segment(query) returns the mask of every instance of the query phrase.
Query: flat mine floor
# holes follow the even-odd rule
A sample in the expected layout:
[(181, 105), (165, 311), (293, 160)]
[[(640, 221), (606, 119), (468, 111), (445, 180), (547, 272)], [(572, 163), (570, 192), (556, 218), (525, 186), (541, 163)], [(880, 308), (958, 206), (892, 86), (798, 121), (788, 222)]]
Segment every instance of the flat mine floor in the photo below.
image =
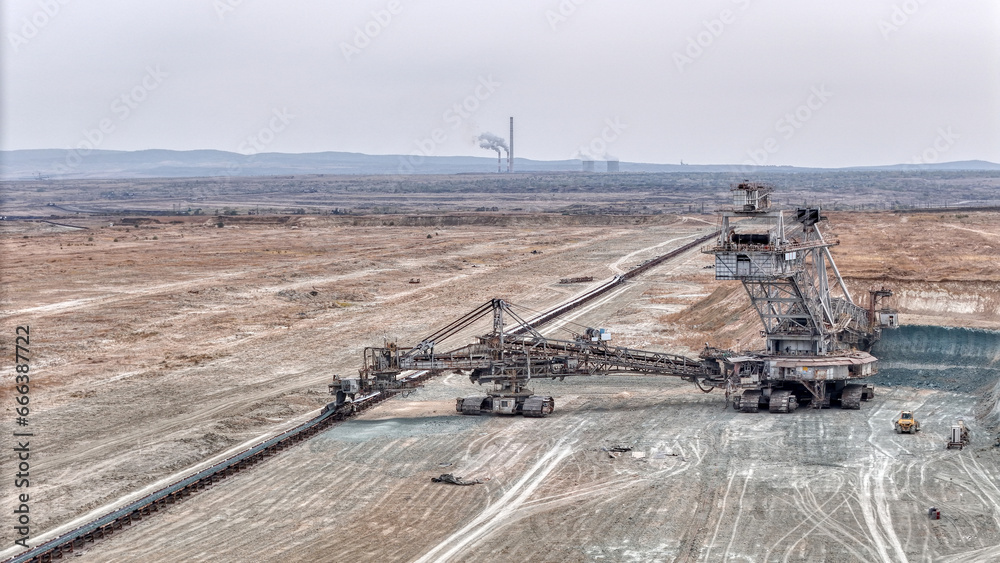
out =
[[(945, 450), (945, 434), (956, 415), (972, 419), (973, 396), (896, 387), (864, 405), (860, 411), (802, 409), (790, 415), (741, 414), (725, 407), (723, 397), (668, 378), (608, 377), (538, 384), (534, 390), (556, 396), (557, 412), (546, 419), (471, 417), (454, 413), (454, 397), (477, 392), (466, 379), (447, 375), (408, 397), (393, 400), (334, 428), (245, 474), (238, 475), (88, 551), (80, 561), (127, 561), (148, 556), (158, 560), (269, 561), (303, 560), (424, 561), (988, 561), (1000, 556), (1000, 467), (993, 449)], [(916, 409), (924, 428), (916, 435), (896, 435), (890, 421), (901, 408)], [(484, 483), (466, 487), (431, 482), (443, 472)], [(943, 511), (941, 521), (927, 518), (930, 505)], [(614, 446), (630, 446), (631, 452), (609, 453)]]

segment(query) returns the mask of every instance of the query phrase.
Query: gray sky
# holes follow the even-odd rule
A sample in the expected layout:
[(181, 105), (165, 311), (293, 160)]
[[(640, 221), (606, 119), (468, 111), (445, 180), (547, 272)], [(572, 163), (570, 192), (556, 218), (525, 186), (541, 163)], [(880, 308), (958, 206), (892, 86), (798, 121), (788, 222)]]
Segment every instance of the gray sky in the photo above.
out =
[(485, 130), (507, 137), (508, 116), (515, 116), (515, 156), (538, 159), (560, 159), (584, 156), (659, 163), (755, 163), (829, 167), (980, 159), (1000, 162), (1000, 4), (994, 0), (845, 0), (821, 3), (798, 0), (717, 0), (698, 2), (640, 0), (376, 1), (152, 0), (4, 0), (3, 5), (1, 148), (216, 149), (245, 153), (343, 151), (377, 154), (492, 155), (473, 140)]

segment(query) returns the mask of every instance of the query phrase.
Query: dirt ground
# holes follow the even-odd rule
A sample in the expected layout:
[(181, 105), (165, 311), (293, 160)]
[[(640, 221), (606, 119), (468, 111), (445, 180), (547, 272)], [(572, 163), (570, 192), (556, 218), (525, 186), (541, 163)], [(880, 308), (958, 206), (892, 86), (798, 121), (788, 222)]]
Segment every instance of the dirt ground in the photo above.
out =
[[(454, 413), (454, 398), (480, 390), (460, 376), (444, 376), (408, 397), (394, 399), (91, 549), (82, 560), (460, 560), (813, 561), (987, 560), (1000, 554), (1000, 462), (986, 429), (971, 421), (977, 448), (945, 452), (944, 432), (958, 415), (974, 420), (976, 395), (893, 386), (859, 411), (800, 411), (792, 415), (737, 415), (721, 398), (669, 378), (600, 378), (537, 383), (536, 391), (554, 394), (558, 412), (548, 419), (466, 418)], [(715, 218), (661, 216), (648, 219), (554, 221), (442, 226), (358, 225), (323, 217), (217, 226), (214, 219), (72, 229), (39, 223), (8, 223), (3, 233), (4, 339), (12, 338), (14, 325), (32, 325), (32, 421), (38, 458), (32, 465), (33, 535), (56, 532), (254, 440), (295, 425), (330, 400), (325, 388), (332, 375), (355, 373), (363, 347), (388, 339), (410, 343), (494, 296), (540, 311), (586, 288), (555, 283), (563, 276), (606, 278), (714, 229)], [(833, 253), (857, 300), (873, 285), (894, 286), (905, 323), (1000, 328), (996, 213), (961, 216), (914, 214), (832, 214), (828, 236), (842, 240)], [(754, 349), (759, 328), (740, 285), (712, 281), (711, 257), (694, 250), (654, 270), (566, 320), (611, 329), (615, 344), (694, 355), (705, 344)], [(920, 409), (926, 430), (916, 436), (895, 436), (888, 421), (902, 407)], [(429, 482), (441, 472), (489, 480), (480, 486), (457, 487)], [(13, 427), (10, 390), (4, 388), (5, 426)], [(634, 450), (614, 459), (601, 449), (623, 444)], [(924, 512), (934, 504), (948, 517), (932, 523)], [(3, 494), (0, 511), (11, 514), (12, 494)], [(12, 545), (11, 526), (3, 525), (0, 541)], [(0, 471), (11, 473), (7, 456)]]
[[(725, 408), (719, 395), (707, 395), (677, 381), (610, 378), (537, 385), (536, 391), (555, 393), (558, 412), (545, 420), (466, 417), (453, 414), (453, 396), (470, 393), (468, 382), (454, 377), (438, 381), (406, 400), (400, 399), (329, 431), (304, 446), (214, 489), (87, 552), (83, 561), (126, 561), (149, 557), (164, 560), (262, 561), (301, 560), (400, 561), (899, 561), (933, 559), (984, 561), (1000, 556), (998, 469), (996, 453), (976, 450), (945, 451), (944, 430), (956, 414), (971, 417), (972, 397), (897, 387), (860, 411), (800, 411), (791, 416), (748, 416)], [(889, 421), (903, 407), (921, 412), (924, 431), (914, 436), (894, 434)], [(445, 472), (486, 482), (470, 488), (434, 483), (429, 479)], [(925, 514), (929, 505), (942, 509), (945, 519), (930, 521)], [(633, 448), (615, 459), (606, 449), (617, 446)]]

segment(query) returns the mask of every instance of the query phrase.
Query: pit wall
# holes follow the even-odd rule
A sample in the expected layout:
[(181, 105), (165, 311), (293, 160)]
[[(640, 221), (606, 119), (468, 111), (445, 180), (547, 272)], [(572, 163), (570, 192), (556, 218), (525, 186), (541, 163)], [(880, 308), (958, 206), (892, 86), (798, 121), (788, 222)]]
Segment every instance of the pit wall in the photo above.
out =
[(888, 305), (900, 310), (902, 323), (907, 324), (967, 327), (1000, 330), (1000, 284), (994, 281), (958, 281), (916, 282), (897, 280), (890, 280), (874, 282), (869, 280), (849, 280), (848, 285), (857, 303), (867, 305), (868, 289), (884, 285), (895, 292)]
[(882, 339), (873, 348), (872, 353), (879, 358), (879, 374), (869, 380), (877, 385), (926, 387), (939, 390), (962, 393), (982, 394), (983, 398), (976, 412), (980, 422), (992, 428), (1000, 426), (1000, 331), (953, 327), (907, 325), (896, 329), (883, 331)]

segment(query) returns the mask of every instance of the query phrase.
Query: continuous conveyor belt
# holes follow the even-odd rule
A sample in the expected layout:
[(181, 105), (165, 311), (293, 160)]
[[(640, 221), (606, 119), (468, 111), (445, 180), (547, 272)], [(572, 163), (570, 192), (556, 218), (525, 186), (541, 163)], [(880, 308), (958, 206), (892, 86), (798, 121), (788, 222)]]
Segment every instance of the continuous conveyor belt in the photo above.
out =
[[(60, 536), (9, 559), (5, 563), (46, 562), (61, 558), (64, 554), (110, 535), (137, 520), (141, 520), (162, 508), (211, 485), (318, 433), (327, 428), (334, 422), (347, 418), (351, 414), (325, 409), (320, 415), (286, 432), (271, 438), (192, 475), (180, 480)], [(363, 410), (395, 394), (382, 392), (358, 399), (354, 403), (356, 411)], [(430, 373), (415, 375), (411, 380), (418, 381), (428, 378)]]
[[(623, 274), (616, 276), (611, 280), (592, 290), (574, 299), (536, 317), (527, 323), (531, 328), (536, 329), (568, 312), (581, 306), (606, 293), (616, 287), (656, 266), (689, 250), (709, 240), (718, 237), (720, 231), (715, 231), (667, 253), (658, 257), (645, 262)], [(513, 334), (520, 334), (527, 331), (529, 327), (523, 326), (510, 332)]]
[[(277, 453), (292, 445), (310, 438), (334, 423), (349, 417), (351, 413), (331, 409), (327, 406), (319, 415), (297, 427), (271, 438), (205, 469), (178, 481), (64, 534), (28, 550), (7, 560), (2, 563), (40, 563), (61, 559), (64, 555), (95, 541), (111, 535), (116, 531), (159, 510)], [(531, 327), (536, 328), (588, 302), (646, 271), (718, 235), (718, 232), (713, 232), (661, 256), (648, 261), (600, 286), (529, 321)], [(366, 409), (394, 395), (390, 392), (377, 392), (353, 402), (355, 412)], [(434, 372), (417, 372), (406, 378), (415, 383), (429, 379)], [(528, 329), (523, 327), (512, 333), (520, 333)]]

